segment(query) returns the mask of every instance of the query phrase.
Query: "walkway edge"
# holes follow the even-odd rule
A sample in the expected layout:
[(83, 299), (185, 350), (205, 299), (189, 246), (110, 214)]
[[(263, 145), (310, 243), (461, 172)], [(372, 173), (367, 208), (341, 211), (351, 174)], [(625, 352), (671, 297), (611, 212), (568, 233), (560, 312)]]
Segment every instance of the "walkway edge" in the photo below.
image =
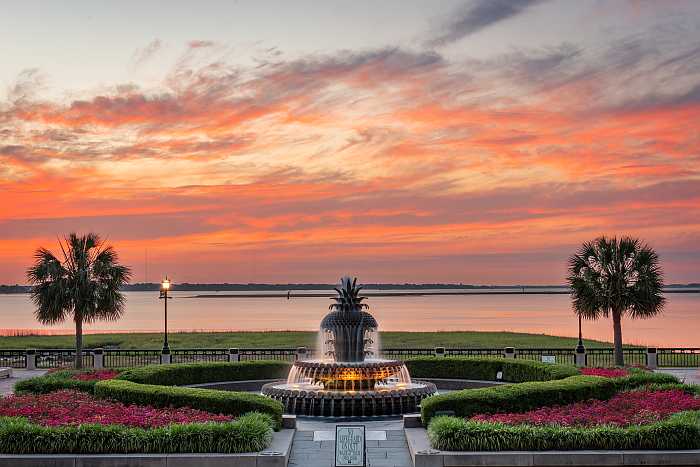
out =
[(520, 451), (484, 452), (442, 451), (431, 449), (426, 430), (422, 428), (406, 428), (405, 432), (410, 454), (415, 467), (478, 466), (509, 467), (534, 466), (540, 467), (549, 466), (652, 466), (700, 466), (700, 450), (633, 450), (603, 451), (593, 450), (571, 451)]

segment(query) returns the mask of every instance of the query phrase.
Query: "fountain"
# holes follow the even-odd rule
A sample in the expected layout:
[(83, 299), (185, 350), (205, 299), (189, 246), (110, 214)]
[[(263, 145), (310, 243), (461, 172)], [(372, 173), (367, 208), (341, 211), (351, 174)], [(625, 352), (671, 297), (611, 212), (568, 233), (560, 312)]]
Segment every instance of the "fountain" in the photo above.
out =
[(404, 362), (379, 358), (378, 345), (378, 324), (374, 317), (366, 311), (368, 307), (359, 293), (362, 287), (357, 286), (356, 281), (344, 276), (328, 313), (320, 323), (319, 359), (298, 360), (294, 363), (285, 383), (269, 383), (263, 386), (262, 393), (284, 403), (286, 413), (301, 415), (341, 417), (348, 416), (398, 415), (417, 411), (421, 400), (435, 393), (437, 389), (433, 383), (412, 381)]

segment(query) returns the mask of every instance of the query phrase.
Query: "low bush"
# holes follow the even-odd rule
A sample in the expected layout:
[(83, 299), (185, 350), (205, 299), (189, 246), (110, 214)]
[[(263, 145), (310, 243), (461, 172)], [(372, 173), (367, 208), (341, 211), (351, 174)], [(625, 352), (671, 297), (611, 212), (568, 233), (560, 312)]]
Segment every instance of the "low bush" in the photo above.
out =
[(448, 451), (516, 451), (569, 450), (605, 450), (696, 449), (700, 448), (700, 412), (683, 412), (675, 415), (666, 420), (646, 425), (637, 425), (628, 427), (600, 426), (588, 428), (577, 428), (553, 426), (510, 425), (472, 421), (454, 417), (435, 417), (428, 429), (428, 437), (433, 448)]
[(97, 397), (110, 399), (122, 402), (126, 404), (147, 405), (158, 407), (188, 407), (218, 414), (237, 416), (250, 412), (257, 412), (268, 414), (272, 419), (277, 430), (281, 425), (283, 406), (280, 402), (264, 396), (249, 393), (169, 386), (164, 386), (136, 383), (124, 380), (113, 379), (99, 382), (95, 385), (94, 393)]
[(580, 374), (575, 366), (556, 364), (548, 364), (526, 359), (509, 359), (494, 357), (419, 357), (405, 361), (412, 377), (419, 378), (440, 378), (486, 380), (493, 381), (497, 380), (497, 374), (501, 371), (501, 380), (508, 382), (545, 381), (561, 379)]
[(29, 393), (38, 394), (44, 394), (61, 390), (78, 390), (92, 394), (96, 383), (101, 380), (108, 379), (117, 375), (122, 369), (98, 370), (73, 370), (67, 369), (54, 371), (41, 376), (35, 377), (20, 381), (14, 385), (14, 392), (18, 394), (25, 394)]
[(607, 378), (595, 376), (574, 376), (559, 380), (540, 382), (530, 382), (477, 389), (469, 389), (430, 397), (421, 402), (421, 415), (423, 423), (427, 425), (437, 412), (451, 412), (460, 417), (469, 418), (477, 414), (486, 414), (512, 412), (522, 412), (546, 406), (563, 405), (590, 399), (609, 399), (618, 392), (653, 384), (678, 383), (676, 378), (667, 374), (638, 372), (622, 378)]
[(88, 424), (73, 426), (48, 427), (33, 424), (22, 418), (0, 418), (0, 454), (115, 454), (138, 453), (236, 453), (260, 451), (269, 446), (272, 439), (272, 427), (270, 417), (262, 414), (250, 413), (232, 422), (220, 423), (196, 423), (145, 429), (128, 427), (120, 425), (106, 425)]
[(269, 360), (269, 361), (218, 362), (157, 365), (151, 365), (127, 370), (121, 373), (117, 378), (138, 383), (169, 386), (197, 384), (213, 382), (252, 380), (286, 378), (292, 364), (286, 362)]

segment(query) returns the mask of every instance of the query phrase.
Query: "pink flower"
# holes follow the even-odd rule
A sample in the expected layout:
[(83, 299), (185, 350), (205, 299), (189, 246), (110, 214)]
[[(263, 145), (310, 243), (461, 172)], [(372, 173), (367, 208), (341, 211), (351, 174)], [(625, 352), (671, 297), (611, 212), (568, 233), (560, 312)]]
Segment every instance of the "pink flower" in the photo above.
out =
[(474, 416), (472, 420), (488, 422), (497, 422), (514, 425), (520, 424), (539, 425), (577, 426), (586, 427), (601, 425), (627, 426), (652, 423), (666, 418), (672, 414), (687, 410), (700, 410), (700, 399), (679, 389), (659, 391), (639, 390), (619, 393), (608, 401), (592, 400), (561, 406), (546, 407), (523, 413), (481, 414)]
[(582, 375), (593, 376), (598, 376), (612, 378), (624, 377), (629, 375), (629, 371), (627, 369), (619, 368), (581, 368), (580, 372)]
[(82, 381), (86, 381), (107, 380), (112, 379), (117, 376), (119, 372), (112, 370), (93, 370), (95, 371), (90, 371), (78, 373), (74, 374), (71, 378)]
[(121, 403), (99, 399), (87, 393), (70, 390), (63, 390), (47, 394), (11, 395), (0, 399), (0, 416), (18, 416), (25, 417), (31, 422), (46, 426), (77, 425), (89, 423), (106, 424), (116, 424), (137, 427), (148, 428), (168, 425), (201, 422), (221, 422), (232, 421), (232, 417), (189, 408), (156, 408), (149, 406), (125, 405)]

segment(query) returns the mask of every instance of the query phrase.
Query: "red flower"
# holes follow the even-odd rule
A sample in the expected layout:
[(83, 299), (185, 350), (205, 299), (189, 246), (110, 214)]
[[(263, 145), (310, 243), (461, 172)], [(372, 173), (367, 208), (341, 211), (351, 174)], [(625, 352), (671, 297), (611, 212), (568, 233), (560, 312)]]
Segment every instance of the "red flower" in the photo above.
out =
[(672, 414), (687, 410), (700, 410), (700, 399), (681, 390), (676, 389), (660, 391), (639, 390), (619, 393), (608, 401), (592, 400), (561, 406), (546, 407), (523, 413), (483, 414), (473, 416), (472, 420), (488, 422), (497, 422), (514, 425), (521, 424), (542, 425), (577, 426), (588, 427), (598, 425), (607, 425), (626, 426), (652, 423), (666, 418)]
[(219, 415), (190, 408), (156, 408), (149, 406), (125, 405), (121, 403), (99, 399), (81, 391), (63, 390), (47, 394), (11, 395), (0, 399), (0, 416), (18, 416), (25, 417), (31, 422), (46, 426), (77, 425), (89, 423), (106, 424), (116, 424), (137, 427), (148, 428), (168, 425), (201, 422), (224, 422), (233, 420), (231, 416)]
[(78, 373), (77, 373), (72, 376), (75, 380), (86, 381), (107, 380), (112, 379), (117, 376), (119, 372), (112, 370), (96, 370)]
[(593, 376), (598, 376), (612, 378), (624, 377), (629, 375), (629, 371), (627, 369), (619, 368), (581, 368), (580, 372), (582, 375)]

